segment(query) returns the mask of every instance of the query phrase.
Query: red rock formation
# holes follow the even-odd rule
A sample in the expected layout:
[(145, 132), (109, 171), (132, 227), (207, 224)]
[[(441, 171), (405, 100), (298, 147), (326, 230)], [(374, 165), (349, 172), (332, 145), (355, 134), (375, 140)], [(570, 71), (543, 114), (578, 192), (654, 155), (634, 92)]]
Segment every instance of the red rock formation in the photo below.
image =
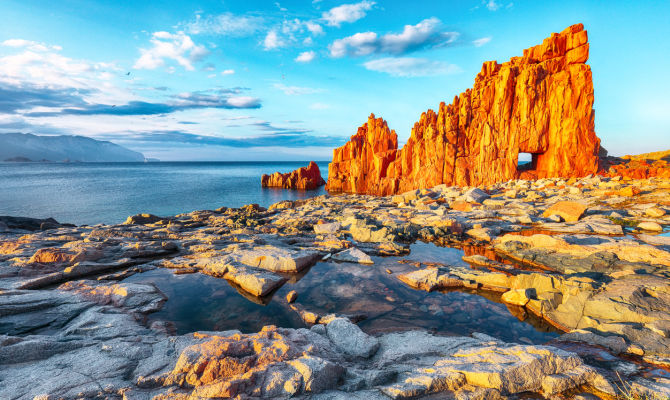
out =
[[(472, 87), (455, 98), (451, 104), (441, 103), (437, 113), (432, 110), (423, 113), (412, 129), (410, 138), (402, 149), (397, 150), (397, 134), (388, 128), (384, 120), (373, 115), (344, 146), (334, 150), (333, 160), (329, 167), (328, 190), (386, 195), (445, 183), (449, 185), (485, 185), (517, 178), (567, 177), (582, 176), (597, 172), (600, 141), (594, 131), (593, 90), (590, 67), (585, 64), (588, 58), (587, 33), (579, 23), (558, 34), (553, 34), (540, 45), (525, 50), (523, 57), (515, 57), (505, 63), (485, 62)], [(526, 171), (518, 168), (518, 153), (532, 153), (532, 163)]]
[(302, 167), (290, 173), (284, 173), (276, 172), (271, 175), (263, 174), (261, 181), (262, 187), (278, 187), (290, 189), (304, 189), (308, 190), (315, 189), (325, 184), (325, 182), (322, 177), (318, 165), (312, 160), (308, 166), (309, 167)]
[(621, 159), (613, 159), (609, 158), (601, 161), (601, 170), (599, 174), (610, 177), (620, 176), (624, 178), (637, 179), (646, 179), (651, 177), (670, 178), (670, 163), (663, 159), (656, 160), (634, 159), (627, 160)]

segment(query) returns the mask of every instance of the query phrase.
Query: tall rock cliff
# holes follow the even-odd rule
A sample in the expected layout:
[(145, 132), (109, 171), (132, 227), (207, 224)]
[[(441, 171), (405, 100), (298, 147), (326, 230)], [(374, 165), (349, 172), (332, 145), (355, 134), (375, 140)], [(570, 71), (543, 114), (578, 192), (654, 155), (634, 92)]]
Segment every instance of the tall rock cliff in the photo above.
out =
[[(329, 169), (327, 190), (385, 195), (443, 184), (465, 186), (490, 184), (520, 177), (529, 178), (582, 176), (597, 172), (600, 141), (594, 133), (593, 87), (590, 67), (586, 64), (589, 47), (586, 30), (580, 24), (569, 27), (559, 34), (554, 33), (541, 44), (525, 50), (522, 57), (515, 57), (501, 65), (494, 61), (485, 62), (472, 87), (454, 98), (451, 104), (441, 103), (437, 112), (428, 109), (415, 124), (409, 139), (402, 149), (398, 150), (396, 132), (389, 129), (385, 121), (372, 115), (345, 146), (335, 149)], [(532, 163), (524, 168), (518, 168), (519, 153), (532, 153)]]

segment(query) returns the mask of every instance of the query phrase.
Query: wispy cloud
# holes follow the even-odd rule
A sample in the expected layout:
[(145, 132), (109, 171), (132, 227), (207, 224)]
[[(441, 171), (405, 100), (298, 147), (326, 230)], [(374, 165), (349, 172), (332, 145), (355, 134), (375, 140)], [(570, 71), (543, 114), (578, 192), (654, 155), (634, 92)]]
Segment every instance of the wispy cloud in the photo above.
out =
[(226, 69), (221, 72), (221, 74), (225, 76), (226, 75), (231, 75), (235, 74), (235, 70), (233, 69)]
[(396, 77), (415, 77), (441, 75), (456, 73), (461, 72), (460, 68), (455, 65), (423, 58), (399, 57), (392, 57), (388, 58), (384, 58), (368, 61), (363, 64), (366, 69), (379, 72), (383, 72)]
[(148, 69), (150, 70), (165, 66), (167, 60), (171, 60), (190, 71), (194, 71), (193, 63), (202, 60), (209, 52), (204, 46), (196, 45), (193, 41), (190, 36), (181, 31), (173, 34), (164, 31), (154, 32), (150, 40), (152, 47), (145, 49), (140, 49), (141, 55), (134, 65), (134, 69)]
[(22, 48), (26, 48), (33, 51), (39, 51), (56, 50), (58, 51), (63, 49), (59, 46), (49, 46), (43, 43), (40, 43), (33, 41), (21, 39), (8, 39), (3, 41), (0, 45), (7, 47)]
[(281, 83), (274, 83), (273, 87), (282, 91), (287, 95), (291, 96), (298, 95), (303, 95), (314, 94), (323, 92), (323, 89), (313, 88), (308, 87), (290, 86), (285, 85)]
[(401, 33), (379, 36), (374, 32), (363, 32), (341, 39), (335, 40), (329, 47), (331, 57), (337, 58), (347, 56), (362, 56), (381, 53), (396, 55), (406, 54), (411, 52), (429, 48), (446, 46), (454, 42), (460, 35), (456, 32), (449, 32), (441, 30), (441, 21), (434, 17), (422, 21), (415, 25), (406, 25)]
[(315, 110), (324, 110), (329, 109), (332, 107), (328, 104), (322, 103), (317, 102), (310, 105), (309, 108)]
[(494, 0), (484, 0), (483, 3), (485, 4), (486, 8), (490, 10), (491, 11), (496, 11), (502, 6)]
[(317, 54), (313, 51), (307, 51), (300, 53), (295, 59), (296, 62), (307, 63), (308, 63), (314, 60)]
[(242, 37), (251, 35), (262, 29), (265, 21), (262, 17), (250, 15), (238, 15), (226, 12), (221, 14), (203, 16), (200, 14), (196, 14), (193, 20), (183, 24), (184, 31), (193, 35), (218, 35), (236, 37)]
[(62, 107), (83, 106), (87, 105), (83, 98), (83, 94), (88, 93), (88, 91), (74, 88), (47, 88), (30, 85), (13, 86), (5, 84), (0, 84), (0, 113), (12, 113), (21, 110), (29, 110), (38, 107)]
[(29, 117), (46, 117), (60, 115), (116, 115), (120, 116), (135, 115), (158, 115), (193, 109), (211, 108), (218, 109), (253, 109), (261, 107), (261, 102), (258, 98), (247, 96), (231, 95), (224, 91), (217, 94), (194, 93), (190, 92), (181, 93), (172, 97), (172, 101), (163, 103), (155, 103), (143, 101), (131, 101), (125, 104), (118, 105), (100, 104), (88, 104), (75, 108), (67, 108), (57, 111), (43, 111), (25, 113)]
[(477, 39), (472, 42), (475, 47), (479, 47), (483, 46), (491, 41), (492, 37), (484, 37)]
[(366, 16), (367, 11), (371, 10), (375, 3), (374, 1), (365, 0), (358, 3), (341, 5), (333, 8), (323, 13), (322, 18), (326, 23), (328, 25), (338, 27), (343, 23), (352, 23)]
[[(277, 147), (301, 148), (306, 146), (327, 147), (332, 147), (341, 145), (347, 139), (342, 137), (311, 135), (309, 130), (294, 130), (286, 129), (259, 135), (255, 135), (243, 137), (231, 137), (191, 134), (176, 130), (162, 131), (147, 131), (127, 132), (122, 134), (123, 142), (165, 143), (192, 144), (202, 146), (221, 146), (239, 148)], [(111, 140), (120, 139), (119, 135), (113, 136), (100, 136), (101, 139)]]

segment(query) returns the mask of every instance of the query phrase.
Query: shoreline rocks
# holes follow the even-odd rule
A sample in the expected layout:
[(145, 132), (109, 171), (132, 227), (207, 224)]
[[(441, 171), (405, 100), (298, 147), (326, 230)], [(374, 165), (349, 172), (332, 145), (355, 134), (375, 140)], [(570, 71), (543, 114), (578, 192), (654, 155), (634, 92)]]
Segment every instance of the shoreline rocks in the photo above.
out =
[[(666, 240), (670, 221), (670, 180), (659, 178), (636, 180), (592, 176), (578, 179), (517, 180), (475, 188), (438, 186), (387, 197), (357, 195), (323, 196), (277, 204), (267, 209), (256, 206), (197, 211), (163, 218), (140, 215), (127, 224), (53, 228), (34, 231), (10, 228), (0, 233), (0, 397), (30, 399), (43, 394), (66, 398), (209, 398), (233, 396), (244, 398), (372, 398), (443, 397), (514, 398), (520, 390), (548, 396), (577, 394), (586, 389), (604, 398), (616, 394), (616, 370), (642, 394), (670, 390), (670, 380), (654, 372), (653, 365), (670, 366), (670, 292), (670, 241)], [(481, 333), (466, 337), (443, 337), (421, 330), (370, 335), (342, 316), (358, 320), (364, 309), (328, 312), (308, 302), (312, 293), (339, 289), (327, 287), (302, 292), (297, 303), (273, 294), (283, 286), (320, 271), (355, 266), (360, 275), (378, 268), (392, 273), (384, 276), (422, 290), (459, 290), (509, 305), (510, 314), (528, 322), (543, 320), (566, 333), (548, 345), (506, 343)], [(173, 324), (147, 315), (161, 310), (167, 298), (155, 285), (143, 282), (141, 272), (160, 267), (178, 273), (206, 274), (229, 281), (242, 297), (262, 305), (275, 300), (308, 329), (267, 326), (257, 332), (201, 332), (176, 335)], [(405, 257), (416, 240), (462, 249), (466, 265)], [(563, 200), (580, 204), (578, 221), (545, 218), (544, 212)], [(655, 222), (664, 230), (659, 236), (637, 227), (643, 222)], [(590, 348), (596, 345), (605, 364), (594, 361)], [(479, 310), (460, 309), (464, 321)], [(387, 265), (382, 256), (394, 256), (399, 264)], [(618, 194), (637, 187), (637, 195)], [(381, 281), (378, 296), (386, 296)], [(131, 283), (124, 278), (139, 273)], [(328, 278), (323, 285), (338, 284)]]
[(276, 172), (270, 175), (264, 174), (261, 179), (261, 183), (262, 187), (276, 187), (288, 189), (293, 189), (312, 190), (317, 188), (326, 184), (326, 183), (322, 177), (318, 165), (312, 160), (307, 167), (302, 167), (289, 173), (284, 173)]

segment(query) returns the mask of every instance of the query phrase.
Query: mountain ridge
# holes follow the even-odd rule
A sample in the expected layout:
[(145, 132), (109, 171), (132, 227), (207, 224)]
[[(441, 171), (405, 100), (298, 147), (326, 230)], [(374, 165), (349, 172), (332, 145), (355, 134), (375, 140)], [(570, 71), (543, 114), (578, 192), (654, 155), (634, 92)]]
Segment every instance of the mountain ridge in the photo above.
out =
[(146, 160), (143, 154), (108, 141), (102, 141), (84, 136), (74, 135), (61, 135), (53, 136), (37, 135), (30, 133), (11, 132), (0, 134), (0, 161), (24, 162), (35, 161), (64, 161), (87, 162), (142, 162)]

